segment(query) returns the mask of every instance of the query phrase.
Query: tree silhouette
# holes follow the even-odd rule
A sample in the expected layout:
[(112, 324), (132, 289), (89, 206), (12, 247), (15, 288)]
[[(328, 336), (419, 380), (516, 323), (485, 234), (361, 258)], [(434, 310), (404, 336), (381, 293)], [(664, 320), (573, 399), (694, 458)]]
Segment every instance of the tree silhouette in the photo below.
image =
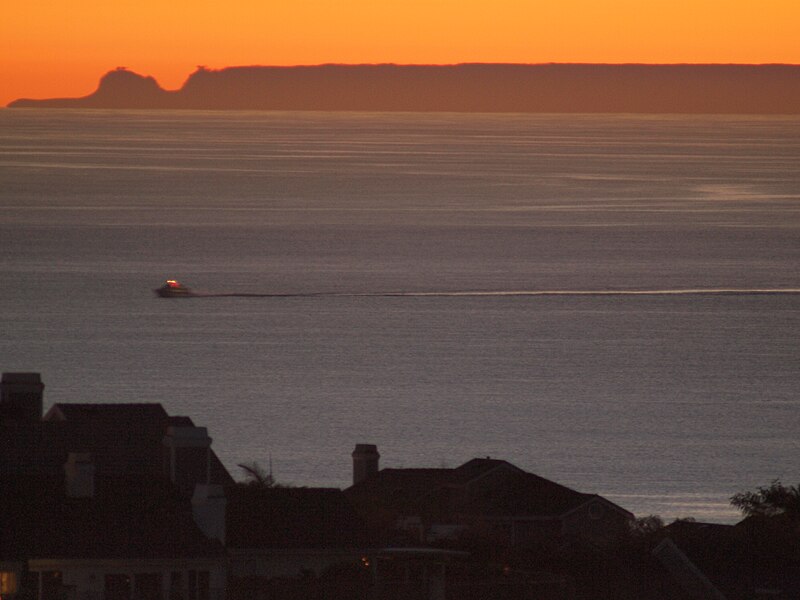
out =
[(777, 478), (768, 486), (760, 487), (755, 491), (737, 493), (730, 498), (731, 505), (737, 508), (746, 516), (758, 516), (769, 517), (782, 515), (794, 522), (800, 522), (800, 486), (784, 486)]
[(256, 462), (250, 462), (236, 465), (244, 472), (245, 479), (244, 484), (248, 486), (264, 489), (277, 487), (281, 487), (275, 480), (271, 472), (268, 472)]

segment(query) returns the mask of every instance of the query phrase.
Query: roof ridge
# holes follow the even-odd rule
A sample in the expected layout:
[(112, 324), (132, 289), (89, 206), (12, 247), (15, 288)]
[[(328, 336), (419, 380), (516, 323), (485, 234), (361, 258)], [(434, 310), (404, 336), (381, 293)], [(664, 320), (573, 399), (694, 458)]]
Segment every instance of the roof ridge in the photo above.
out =
[(54, 406), (85, 407), (107, 407), (130, 406), (159, 406), (163, 407), (162, 403), (158, 402), (126, 402), (122, 403), (104, 402), (55, 402)]
[(407, 472), (434, 471), (443, 472), (450, 471), (454, 471), (454, 468), (442, 467), (414, 467), (410, 468), (398, 467), (389, 467), (387, 468), (383, 468), (378, 472), (400, 472), (398, 471)]

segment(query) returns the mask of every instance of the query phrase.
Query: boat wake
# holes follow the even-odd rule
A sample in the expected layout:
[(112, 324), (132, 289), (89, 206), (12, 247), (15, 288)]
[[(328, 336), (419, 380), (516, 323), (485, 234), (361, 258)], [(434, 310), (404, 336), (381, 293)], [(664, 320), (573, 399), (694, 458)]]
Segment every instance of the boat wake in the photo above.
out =
[(667, 289), (621, 290), (610, 289), (594, 290), (483, 290), (437, 291), (351, 292), (266, 293), (240, 293), (236, 292), (214, 293), (193, 292), (191, 297), (219, 298), (224, 297), (255, 298), (285, 298), (302, 297), (306, 298), (323, 297), (529, 297), (552, 296), (717, 296), (725, 295), (736, 296), (771, 295), (800, 295), (800, 288), (691, 288), (689, 289)]

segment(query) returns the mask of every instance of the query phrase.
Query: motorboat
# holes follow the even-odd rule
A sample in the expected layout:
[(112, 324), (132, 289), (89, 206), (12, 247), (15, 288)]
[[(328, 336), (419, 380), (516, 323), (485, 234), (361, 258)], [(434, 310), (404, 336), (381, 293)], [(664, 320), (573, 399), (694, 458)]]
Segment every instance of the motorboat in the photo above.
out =
[(154, 291), (159, 297), (166, 298), (170, 298), (191, 297), (193, 294), (190, 289), (175, 280), (168, 280), (160, 287), (155, 289)]

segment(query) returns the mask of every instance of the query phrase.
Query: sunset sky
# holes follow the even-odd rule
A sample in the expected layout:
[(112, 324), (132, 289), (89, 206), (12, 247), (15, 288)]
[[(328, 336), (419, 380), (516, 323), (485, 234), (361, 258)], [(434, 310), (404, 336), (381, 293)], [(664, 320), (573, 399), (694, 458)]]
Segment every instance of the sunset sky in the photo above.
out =
[(800, 2), (796, 0), (563, 0), (394, 0), (293, 0), (289, 2), (257, 0), (1, 0), (0, 5), (0, 107), (19, 97), (81, 96), (93, 92), (102, 73), (119, 66), (156, 78), (165, 89), (177, 89), (198, 64), (214, 68), (238, 65), (283, 65), (333, 63), (402, 63), (449, 64), (462, 62), (757, 63), (800, 63)]

